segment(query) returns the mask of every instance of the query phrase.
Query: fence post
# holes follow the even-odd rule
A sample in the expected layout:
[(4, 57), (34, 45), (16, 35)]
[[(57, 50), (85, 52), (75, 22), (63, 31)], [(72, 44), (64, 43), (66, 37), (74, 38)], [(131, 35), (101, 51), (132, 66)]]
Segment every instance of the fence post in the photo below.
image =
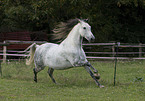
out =
[[(5, 45), (3, 47), (3, 63), (6, 63), (6, 56), (7, 46)], [(4, 44), (6, 43), (4, 40)]]
[(114, 75), (114, 87), (116, 83), (116, 76), (117, 64), (118, 52), (118, 47), (120, 46), (120, 42), (116, 42), (116, 46), (115, 44), (116, 48), (115, 51), (116, 49), (115, 60)]
[(139, 47), (140, 45), (139, 50), (139, 57), (142, 57), (142, 43), (139, 43)]
[(0, 72), (2, 78), (2, 70), (1, 63), (1, 59), (0, 62)]
[(115, 55), (115, 46), (113, 44), (112, 49), (112, 57), (116, 56)]

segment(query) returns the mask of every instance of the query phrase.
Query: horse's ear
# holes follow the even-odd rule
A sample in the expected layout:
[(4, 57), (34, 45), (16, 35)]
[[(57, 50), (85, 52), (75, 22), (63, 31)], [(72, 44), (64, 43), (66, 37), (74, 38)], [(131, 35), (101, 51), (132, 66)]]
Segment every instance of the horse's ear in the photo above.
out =
[(89, 20), (88, 18), (83, 20), (86, 22), (90, 21)]
[(80, 22), (82, 22), (82, 20), (80, 19), (77, 20)]
[(78, 19), (79, 23), (82, 23), (82, 20)]
[(79, 22), (82, 23), (82, 21), (87, 22), (90, 20), (88, 19), (82, 19), (84, 20), (78, 19)]
[(90, 20), (88, 19), (84, 19), (85, 22), (88, 22)]

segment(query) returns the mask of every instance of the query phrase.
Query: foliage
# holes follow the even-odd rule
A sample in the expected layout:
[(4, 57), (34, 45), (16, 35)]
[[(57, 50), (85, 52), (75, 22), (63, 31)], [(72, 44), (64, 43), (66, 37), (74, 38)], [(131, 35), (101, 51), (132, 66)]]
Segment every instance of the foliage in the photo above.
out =
[(100, 84), (104, 84), (105, 88), (98, 88), (93, 80), (85, 70), (84, 68), (74, 68), (66, 70), (55, 70), (54, 73), (54, 77), (59, 84), (57, 85), (53, 84), (50, 78), (47, 73), (47, 68), (39, 73), (38, 76), (38, 83), (33, 82), (33, 73), (32, 71), (33, 65), (29, 66), (26, 66), (24, 62), (13, 62), (2, 64), (3, 77), (0, 76), (0, 99), (3, 101), (16, 101), (20, 100), (33, 101), (69, 101), (97, 101), (95, 100), (102, 101), (117, 101), (115, 100), (122, 101), (143, 101), (145, 98), (144, 93), (145, 95), (145, 90), (144, 81), (143, 79), (141, 83), (140, 80), (133, 81), (137, 78), (138, 79), (142, 78), (142, 80), (145, 76), (144, 74), (145, 70), (144, 69), (145, 61), (119, 61), (117, 65), (117, 72), (116, 85), (114, 88), (113, 84), (114, 62), (97, 62), (95, 61), (90, 63), (98, 70), (101, 76)]
[(144, 37), (145, 37), (144, 30), (145, 32), (145, 4), (144, 0), (0, 0), (0, 13), (1, 11), (0, 20), (0, 30), (1, 32), (12, 31), (24, 31), (22, 30), (34, 31), (47, 30), (49, 35), (53, 32), (51, 31), (59, 21), (64, 21), (75, 18), (89, 18), (89, 23), (90, 23), (92, 27), (92, 31), (96, 37), (96, 42), (107, 42), (111, 41), (130, 42), (134, 43), (139, 42), (145, 43)]

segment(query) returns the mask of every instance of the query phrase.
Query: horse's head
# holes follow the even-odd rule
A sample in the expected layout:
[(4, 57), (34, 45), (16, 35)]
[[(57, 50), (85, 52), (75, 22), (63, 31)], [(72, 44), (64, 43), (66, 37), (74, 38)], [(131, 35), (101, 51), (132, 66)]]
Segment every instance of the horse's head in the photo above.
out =
[(82, 37), (86, 38), (89, 42), (94, 40), (95, 38), (91, 31), (91, 26), (89, 24), (82, 20), (79, 20), (80, 24), (79, 32)]

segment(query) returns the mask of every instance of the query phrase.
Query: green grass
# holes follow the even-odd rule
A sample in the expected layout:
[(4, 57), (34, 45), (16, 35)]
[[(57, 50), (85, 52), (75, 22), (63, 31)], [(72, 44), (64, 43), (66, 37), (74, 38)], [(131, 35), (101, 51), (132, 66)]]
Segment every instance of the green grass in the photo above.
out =
[(116, 84), (115, 88), (113, 85), (114, 67), (114, 62), (91, 62), (93, 66), (97, 69), (101, 75), (101, 78), (100, 83), (104, 85), (106, 87), (104, 88), (98, 88), (93, 80), (85, 70), (85, 69), (81, 67), (69, 69), (67, 70), (58, 70), (54, 71), (54, 76), (56, 80), (59, 84), (57, 85), (53, 84), (47, 73), (47, 67), (42, 71), (38, 74), (38, 83), (33, 82), (33, 74), (32, 70), (33, 66), (26, 66), (24, 62), (11, 62), (8, 64), (2, 64), (2, 70), (3, 74), (2, 78), (0, 75), (0, 101), (143, 101), (145, 98), (144, 93), (145, 95), (145, 84), (144, 80), (145, 76), (145, 61), (120, 61), (117, 65), (117, 73)]

